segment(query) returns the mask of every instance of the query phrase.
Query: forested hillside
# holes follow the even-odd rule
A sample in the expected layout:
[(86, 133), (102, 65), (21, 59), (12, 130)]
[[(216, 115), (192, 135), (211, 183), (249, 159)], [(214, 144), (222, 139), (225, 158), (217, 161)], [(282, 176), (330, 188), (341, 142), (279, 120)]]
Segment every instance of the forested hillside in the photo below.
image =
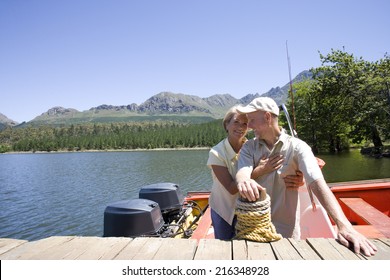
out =
[(216, 144), (226, 136), (221, 120), (216, 120), (208, 123), (196, 124), (183, 124), (171, 122), (139, 123), (86, 124), (80, 125), (73, 125), (66, 127), (55, 127), (49, 126), (17, 128), (8, 128), (0, 133), (0, 152), (15, 151), (69, 151), (92, 150), (127, 149), (181, 148), (210, 147)]

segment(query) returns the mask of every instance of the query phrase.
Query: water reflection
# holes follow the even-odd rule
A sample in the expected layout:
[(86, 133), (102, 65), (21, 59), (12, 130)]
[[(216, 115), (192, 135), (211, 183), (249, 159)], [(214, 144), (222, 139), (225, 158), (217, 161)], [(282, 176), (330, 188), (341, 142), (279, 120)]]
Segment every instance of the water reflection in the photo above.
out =
[(317, 156), (321, 158), (327, 163), (322, 170), (327, 182), (335, 182), (359, 180), (364, 180), (390, 177), (390, 159), (386, 158), (377, 159), (372, 157), (360, 155), (359, 150), (352, 150), (337, 154), (322, 154)]

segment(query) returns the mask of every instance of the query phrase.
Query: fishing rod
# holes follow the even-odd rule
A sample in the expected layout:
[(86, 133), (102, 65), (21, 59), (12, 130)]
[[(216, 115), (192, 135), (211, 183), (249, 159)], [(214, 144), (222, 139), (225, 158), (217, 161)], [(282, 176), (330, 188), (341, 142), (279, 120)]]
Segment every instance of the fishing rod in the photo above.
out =
[[(291, 66), (289, 54), (288, 49), (288, 44), (286, 39), (286, 49), (288, 66), (289, 76), (289, 81), (290, 89), (289, 91), (291, 96), (292, 106), (293, 127), (293, 130), (291, 130), (292, 135), (293, 133), (294, 135), (293, 131), (296, 131), (296, 122), (295, 113), (294, 98), (292, 82), (291, 71)], [(289, 128), (291, 129), (291, 127)]]
[(291, 121), (289, 113), (285, 105), (286, 104), (281, 104), (281, 107), (285, 114), (291, 134), (291, 136), (298, 138), (297, 134), (296, 130), (295, 130)]
[[(290, 56), (289, 58), (287, 39), (286, 41), (286, 49), (288, 65), (290, 90), (292, 104), (292, 108), (293, 122), (291, 121), (289, 113), (285, 105), (286, 104), (281, 104), (281, 107), (285, 114), (291, 134), (292, 137), (298, 138), (298, 136), (296, 130), (296, 120), (295, 116), (294, 99), (293, 89), (292, 84), (291, 71)], [(309, 196), (313, 212), (315, 212), (317, 208), (314, 198), (312, 188), (311, 190), (310, 186), (306, 186)], [(318, 165), (319, 165), (321, 169), (325, 164), (325, 162), (321, 159), (316, 157)]]
[[(290, 117), (290, 116), (286, 107), (285, 104), (281, 104), (281, 109), (283, 110), (288, 123), (289, 128), (291, 133), (291, 136), (295, 138), (298, 138), (297, 133), (293, 127)], [(317, 206), (316, 205), (311, 188), (307, 185), (306, 187), (308, 192), (311, 204), (313, 211), (316, 211)], [(321, 159), (317, 158), (317, 161), (319, 165), (322, 164), (322, 166), (325, 164)]]

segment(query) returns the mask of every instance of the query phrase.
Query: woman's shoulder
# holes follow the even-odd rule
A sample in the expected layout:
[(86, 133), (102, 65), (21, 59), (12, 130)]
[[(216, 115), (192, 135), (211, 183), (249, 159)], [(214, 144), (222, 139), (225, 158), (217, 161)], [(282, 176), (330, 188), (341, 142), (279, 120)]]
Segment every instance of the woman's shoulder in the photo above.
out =
[(227, 138), (225, 138), (211, 148), (212, 149), (216, 150), (221, 149), (224, 145), (225, 142)]
[(227, 138), (225, 138), (222, 140), (217, 144), (210, 149), (209, 154), (218, 154), (222, 152), (224, 148), (225, 142)]

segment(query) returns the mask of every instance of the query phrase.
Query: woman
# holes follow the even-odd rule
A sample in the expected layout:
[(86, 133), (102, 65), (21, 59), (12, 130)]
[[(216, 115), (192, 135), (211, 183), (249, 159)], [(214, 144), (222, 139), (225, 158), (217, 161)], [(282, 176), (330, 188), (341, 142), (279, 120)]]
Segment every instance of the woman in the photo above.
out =
[[(225, 240), (229, 240), (233, 238), (235, 234), (235, 219), (234, 214), (236, 203), (239, 193), (234, 179), (237, 172), (237, 160), (242, 146), (246, 141), (246, 135), (248, 131), (248, 122), (246, 114), (240, 114), (237, 110), (237, 105), (228, 110), (223, 120), (223, 126), (227, 133), (227, 137), (210, 150), (207, 164), (212, 170), (213, 184), (209, 201), (211, 209), (211, 216), (214, 229), (215, 238)], [(252, 171), (252, 178), (257, 178), (262, 175), (271, 172), (280, 168), (284, 159), (278, 154), (268, 158), (261, 158), (259, 165)], [(293, 187), (302, 185), (302, 176), (292, 176), (286, 179), (286, 185)]]

